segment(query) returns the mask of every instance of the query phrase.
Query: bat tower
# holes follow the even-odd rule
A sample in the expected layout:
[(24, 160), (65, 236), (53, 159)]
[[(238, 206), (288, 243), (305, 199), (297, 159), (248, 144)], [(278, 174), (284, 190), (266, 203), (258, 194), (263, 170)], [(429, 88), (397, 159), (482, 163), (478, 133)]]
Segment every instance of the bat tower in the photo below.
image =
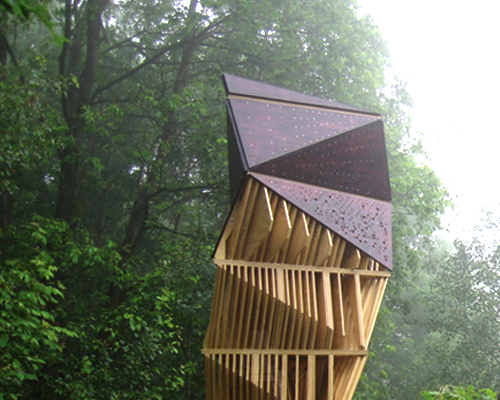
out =
[(203, 351), (206, 363), (207, 400), (351, 400), (368, 355), (368, 346), (385, 288), (392, 268), (390, 187), (383, 124), (379, 115), (348, 106), (226, 74), (224, 79), (227, 92), (228, 130), (231, 193), (233, 205), (214, 254), (217, 273), (210, 321)]

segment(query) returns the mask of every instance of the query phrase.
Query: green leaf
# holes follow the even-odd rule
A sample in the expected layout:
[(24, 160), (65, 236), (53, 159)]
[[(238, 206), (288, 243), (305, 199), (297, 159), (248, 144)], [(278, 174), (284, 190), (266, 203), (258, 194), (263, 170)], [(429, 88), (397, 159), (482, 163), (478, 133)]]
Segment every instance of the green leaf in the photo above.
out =
[(9, 341), (9, 336), (6, 334), (1, 334), (0, 337), (0, 347), (5, 347)]

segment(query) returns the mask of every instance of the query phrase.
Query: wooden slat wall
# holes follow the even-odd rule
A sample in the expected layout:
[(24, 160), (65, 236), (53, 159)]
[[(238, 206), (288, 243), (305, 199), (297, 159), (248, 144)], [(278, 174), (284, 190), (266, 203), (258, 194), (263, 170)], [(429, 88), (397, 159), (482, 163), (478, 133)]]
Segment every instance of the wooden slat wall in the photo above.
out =
[(205, 349), (207, 400), (351, 400), (368, 354), (367, 348), (390, 273), (369, 257), (328, 229), (250, 177), (239, 200), (234, 207), (215, 253), (217, 272), (210, 323), (204, 345)]

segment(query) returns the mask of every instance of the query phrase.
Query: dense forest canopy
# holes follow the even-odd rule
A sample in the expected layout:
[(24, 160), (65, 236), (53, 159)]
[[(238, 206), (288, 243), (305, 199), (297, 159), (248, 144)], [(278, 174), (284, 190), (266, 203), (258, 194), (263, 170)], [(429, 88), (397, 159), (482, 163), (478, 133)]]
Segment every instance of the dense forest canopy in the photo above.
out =
[(449, 195), (434, 172), (420, 161), (425, 154), (422, 145), (411, 133), (410, 98), (402, 81), (387, 85), (384, 72), (389, 62), (388, 49), (371, 18), (359, 15), (355, 1), (339, 0), (195, 0), (187, 1), (119, 0), (0, 0), (0, 398), (9, 399), (201, 399), (205, 397), (201, 349), (209, 314), (214, 273), (210, 257), (229, 206), (224, 91), (220, 76), (226, 72), (376, 111), (384, 115), (393, 195), (394, 273), (371, 346), (373, 353), (355, 398), (360, 399), (411, 399), (424, 389), (447, 384), (490, 387), (500, 380), (498, 347), (498, 250), (484, 247), (479, 239), (471, 244), (457, 243), (455, 252), (433, 238), (445, 208), (450, 205)]

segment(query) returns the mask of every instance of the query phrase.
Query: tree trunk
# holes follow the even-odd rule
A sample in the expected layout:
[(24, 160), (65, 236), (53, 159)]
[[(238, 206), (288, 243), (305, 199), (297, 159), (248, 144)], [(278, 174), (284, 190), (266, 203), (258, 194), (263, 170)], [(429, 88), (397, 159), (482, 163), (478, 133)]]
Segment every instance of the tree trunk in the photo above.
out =
[[(71, 223), (75, 215), (76, 201), (77, 197), (81, 139), (84, 133), (85, 125), (82, 116), (84, 106), (89, 104), (94, 87), (99, 59), (99, 55), (101, 31), (101, 16), (109, 0), (89, 0), (86, 5), (85, 19), (87, 42), (84, 64), (82, 71), (78, 78), (78, 86), (73, 85), (69, 88), (67, 96), (62, 97), (62, 106), (68, 129), (66, 147), (59, 152), (61, 173), (59, 184), (55, 217)], [(60, 71), (65, 72), (68, 65), (76, 65), (78, 61), (71, 58), (80, 53), (65, 44), (61, 53), (60, 61)], [(66, 34), (71, 31), (73, 13), (66, 9)], [(66, 7), (72, 7), (71, 1), (66, 1)], [(79, 46), (79, 41), (75, 40), (72, 45)]]

